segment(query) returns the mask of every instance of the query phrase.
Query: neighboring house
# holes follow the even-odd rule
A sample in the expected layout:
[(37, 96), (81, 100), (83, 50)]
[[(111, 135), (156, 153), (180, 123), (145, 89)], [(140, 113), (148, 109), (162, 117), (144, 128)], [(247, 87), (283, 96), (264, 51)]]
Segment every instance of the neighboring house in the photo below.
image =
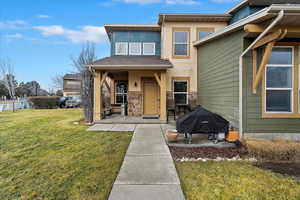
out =
[(110, 86), (112, 104), (121, 104), (124, 100), (128, 105), (128, 114), (132, 116), (157, 115), (162, 120), (166, 119), (168, 105), (174, 104), (189, 104), (193, 106), (199, 104), (208, 109), (221, 115), (231, 122), (231, 125), (245, 135), (269, 133), (300, 133), (299, 69), (300, 23), (299, 17), (300, 7), (298, 0), (247, 0), (242, 2), (225, 14), (159, 14), (158, 25), (105, 25), (106, 30), (111, 42), (111, 56), (95, 61), (90, 67), (95, 71), (95, 90), (94, 121), (100, 120), (103, 112), (101, 93), (102, 88), (108, 77), (115, 83)]
[(63, 78), (63, 96), (80, 96), (81, 82), (81, 78), (80, 74), (65, 74)]
[(300, 2), (293, 0), (270, 0), (266, 1), (256, 0), (248, 0), (241, 3), (233, 9), (228, 12), (232, 17), (231, 23), (222, 30), (194, 43), (198, 50), (198, 100), (201, 105), (210, 110), (220, 114), (230, 121), (235, 128), (240, 130), (244, 136), (281, 137), (300, 138), (300, 135), (294, 133), (300, 133), (299, 80), (300, 30), (299, 26)]

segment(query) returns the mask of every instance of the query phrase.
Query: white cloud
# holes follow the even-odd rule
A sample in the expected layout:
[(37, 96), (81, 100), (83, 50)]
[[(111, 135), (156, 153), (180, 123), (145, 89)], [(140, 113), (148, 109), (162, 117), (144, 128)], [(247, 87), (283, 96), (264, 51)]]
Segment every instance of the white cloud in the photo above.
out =
[(6, 38), (14, 39), (18, 39), (23, 38), (23, 35), (19, 33), (14, 33), (16, 34), (12, 34), (6, 35)]
[(171, 5), (179, 4), (184, 5), (190, 5), (199, 4), (200, 2), (200, 0), (121, 0), (122, 2), (127, 3), (145, 4), (162, 3), (163, 3)]
[(40, 15), (36, 15), (36, 17), (41, 19), (45, 19), (52, 18), (48, 15), (45, 15), (41, 14)]
[(27, 22), (22, 20), (8, 20), (6, 21), (0, 21), (0, 29), (15, 29), (24, 28), (25, 25), (27, 25)]
[(107, 38), (106, 33), (104, 27), (96, 26), (84, 26), (80, 27), (80, 30), (77, 30), (67, 29), (62, 26), (58, 25), (55, 25), (51, 26), (38, 26), (34, 27), (35, 29), (40, 31), (42, 35), (49, 37), (50, 36), (59, 36), (67, 38), (69, 40), (74, 43), (84, 43), (88, 41), (91, 42), (98, 43), (103, 42), (108, 39)]

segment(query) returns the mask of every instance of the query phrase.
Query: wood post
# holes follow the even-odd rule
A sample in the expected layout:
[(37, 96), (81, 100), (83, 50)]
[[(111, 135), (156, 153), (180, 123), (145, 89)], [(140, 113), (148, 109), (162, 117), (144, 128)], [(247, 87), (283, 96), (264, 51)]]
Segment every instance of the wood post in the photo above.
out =
[(160, 87), (160, 120), (166, 120), (167, 118), (167, 109), (166, 102), (167, 104), (166, 89), (166, 85), (167, 87), (166, 80), (166, 71), (162, 71), (161, 73), (160, 84), (161, 82)]
[(101, 82), (102, 78), (101, 71), (97, 71), (95, 72), (94, 81), (94, 121), (99, 120), (101, 120), (102, 106), (102, 97), (101, 92), (102, 94), (101, 87), (102, 89)]
[(253, 83), (253, 93), (256, 93), (257, 88), (259, 84), (262, 79), (264, 72), (266, 66), (269, 61), (270, 55), (271, 57), (272, 50), (275, 44), (275, 41), (268, 43), (267, 47), (266, 48), (263, 56), (262, 61), (259, 68), (258, 72)]

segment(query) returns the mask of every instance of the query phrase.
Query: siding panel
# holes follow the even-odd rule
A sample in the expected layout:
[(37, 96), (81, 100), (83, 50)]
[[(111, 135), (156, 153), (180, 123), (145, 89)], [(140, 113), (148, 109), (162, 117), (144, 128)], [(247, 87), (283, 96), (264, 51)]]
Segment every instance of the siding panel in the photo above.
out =
[(202, 46), (198, 47), (198, 92), (199, 104), (211, 111), (219, 114), (228, 120), (231, 121), (234, 126), (238, 127), (239, 117), (238, 119), (239, 94), (238, 71), (239, 55), (241, 54), (243, 47), (243, 39), (244, 33), (241, 31), (208, 43)]

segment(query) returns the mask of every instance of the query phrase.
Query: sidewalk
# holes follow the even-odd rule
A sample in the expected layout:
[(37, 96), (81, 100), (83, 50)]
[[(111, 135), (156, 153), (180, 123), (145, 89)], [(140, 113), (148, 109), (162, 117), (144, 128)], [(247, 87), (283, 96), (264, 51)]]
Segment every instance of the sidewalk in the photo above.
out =
[(184, 197), (181, 188), (179, 179), (170, 153), (162, 134), (161, 125), (157, 124), (140, 124), (135, 127), (134, 135), (130, 144), (121, 168), (110, 195), (109, 200), (184, 200)]

